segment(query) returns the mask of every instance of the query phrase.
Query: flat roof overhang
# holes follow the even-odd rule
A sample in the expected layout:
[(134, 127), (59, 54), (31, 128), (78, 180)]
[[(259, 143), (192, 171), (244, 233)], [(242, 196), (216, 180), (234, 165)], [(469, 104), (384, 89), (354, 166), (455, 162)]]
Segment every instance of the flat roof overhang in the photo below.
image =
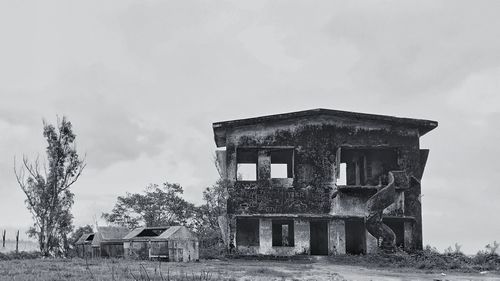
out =
[(298, 119), (306, 117), (323, 115), (342, 118), (346, 118), (358, 121), (373, 121), (386, 124), (390, 124), (404, 126), (410, 128), (417, 128), (421, 137), (438, 126), (438, 122), (436, 121), (421, 119), (405, 118), (390, 116), (335, 110), (319, 108), (317, 109), (270, 115), (258, 117), (233, 120), (217, 122), (213, 123), (214, 138), (217, 147), (222, 147), (226, 146), (226, 130), (232, 128), (240, 127), (249, 125), (264, 124), (279, 121), (294, 119)]

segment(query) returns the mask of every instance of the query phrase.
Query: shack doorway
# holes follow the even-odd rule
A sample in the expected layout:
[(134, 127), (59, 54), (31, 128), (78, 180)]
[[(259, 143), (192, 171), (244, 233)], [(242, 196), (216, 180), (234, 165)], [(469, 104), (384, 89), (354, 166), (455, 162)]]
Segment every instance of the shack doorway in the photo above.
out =
[(366, 232), (364, 222), (361, 220), (346, 220), (345, 223), (345, 229), (346, 253), (355, 255), (366, 254)]
[(310, 251), (311, 255), (328, 255), (328, 232), (327, 221), (310, 221)]

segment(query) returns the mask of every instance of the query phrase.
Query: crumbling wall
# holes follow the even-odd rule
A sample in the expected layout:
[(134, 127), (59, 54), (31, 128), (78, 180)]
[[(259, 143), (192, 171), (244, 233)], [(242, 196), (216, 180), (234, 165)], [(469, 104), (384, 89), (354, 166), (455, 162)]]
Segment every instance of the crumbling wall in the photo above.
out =
[(309, 221), (305, 220), (297, 219), (294, 220), (294, 246), (272, 246), (272, 225), (273, 219), (267, 218), (261, 218), (260, 221), (260, 246), (258, 252), (260, 254), (266, 255), (287, 256), (301, 254), (308, 254), (309, 250), (310, 235), (309, 228)]
[[(335, 186), (336, 149), (341, 146), (386, 147), (402, 147), (409, 146), (418, 148), (418, 134), (416, 130), (400, 129), (379, 125), (361, 123), (354, 126), (341, 122), (326, 121), (322, 122), (311, 119), (297, 124), (292, 122), (266, 126), (248, 126), (231, 130), (227, 133), (227, 141), (226, 154), (228, 179), (235, 182), (234, 189), (230, 189), (229, 213), (330, 213), (329, 195)], [(294, 147), (294, 176), (292, 188), (286, 187), (281, 189), (273, 184), (270, 178), (269, 159), (265, 151), (266, 147)], [(253, 147), (262, 149), (259, 153), (259, 175), (257, 181), (249, 182), (236, 182), (237, 165), (236, 156), (238, 147)], [(397, 163), (403, 168), (412, 161), (403, 159)], [(404, 158), (407, 153), (398, 155)]]
[(345, 254), (346, 252), (345, 239), (345, 224), (344, 220), (337, 219), (335, 220), (331, 220), (329, 223), (329, 254), (332, 255), (341, 254)]

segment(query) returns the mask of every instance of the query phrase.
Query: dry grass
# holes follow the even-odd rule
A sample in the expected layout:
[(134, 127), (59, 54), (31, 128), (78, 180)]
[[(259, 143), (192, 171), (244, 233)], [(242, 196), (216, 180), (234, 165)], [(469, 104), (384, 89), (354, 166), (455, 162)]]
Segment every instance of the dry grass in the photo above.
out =
[(53, 280), (97, 280), (101, 281), (112, 280), (129, 280), (133, 281), (140, 280), (157, 281), (155, 280), (184, 281), (251, 280), (345, 280), (343, 279), (306, 279), (307, 271), (312, 268), (310, 264), (271, 262), (272, 266), (268, 262), (250, 261), (208, 261), (188, 263), (163, 263), (146, 261), (142, 262), (118, 259), (99, 259), (95, 260), (71, 259), (31, 259), (29, 260), (7, 260), (0, 263), (0, 280), (36, 280), (40, 281)]
[[(471, 273), (459, 273), (451, 271), (438, 271), (432, 272), (428, 269), (404, 268), (398, 268), (397, 262), (392, 269), (387, 267), (393, 260), (378, 261), (389, 263), (385, 266), (375, 267), (372, 259), (368, 257), (350, 257), (346, 256), (341, 260), (333, 261), (328, 258), (317, 262), (305, 261), (237, 260), (220, 261), (214, 260), (186, 263), (165, 263), (116, 259), (98, 259), (94, 260), (72, 259), (41, 259), (9, 260), (0, 261), (0, 280), (37, 280), (41, 281), (56, 280), (97, 280), (102, 281), (111, 280), (186, 281), (200, 280), (198, 281), (237, 280), (245, 281), (284, 280), (334, 281), (357, 280), (432, 280), (436, 277), (441, 277), (441, 272), (447, 272), (447, 280), (498, 280), (499, 275), (492, 272), (482, 276), (479, 272)], [(340, 265), (345, 262), (352, 265)]]

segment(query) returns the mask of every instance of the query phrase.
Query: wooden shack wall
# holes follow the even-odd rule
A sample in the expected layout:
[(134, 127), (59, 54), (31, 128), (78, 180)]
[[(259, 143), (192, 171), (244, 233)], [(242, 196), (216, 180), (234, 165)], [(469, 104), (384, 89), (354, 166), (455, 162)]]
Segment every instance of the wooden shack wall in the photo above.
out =
[(182, 262), (195, 261), (199, 259), (199, 246), (197, 240), (159, 240), (148, 242), (150, 241), (137, 241), (132, 240), (124, 242), (125, 257), (133, 259), (148, 259), (152, 257), (163, 256), (167, 256), (169, 261)]

